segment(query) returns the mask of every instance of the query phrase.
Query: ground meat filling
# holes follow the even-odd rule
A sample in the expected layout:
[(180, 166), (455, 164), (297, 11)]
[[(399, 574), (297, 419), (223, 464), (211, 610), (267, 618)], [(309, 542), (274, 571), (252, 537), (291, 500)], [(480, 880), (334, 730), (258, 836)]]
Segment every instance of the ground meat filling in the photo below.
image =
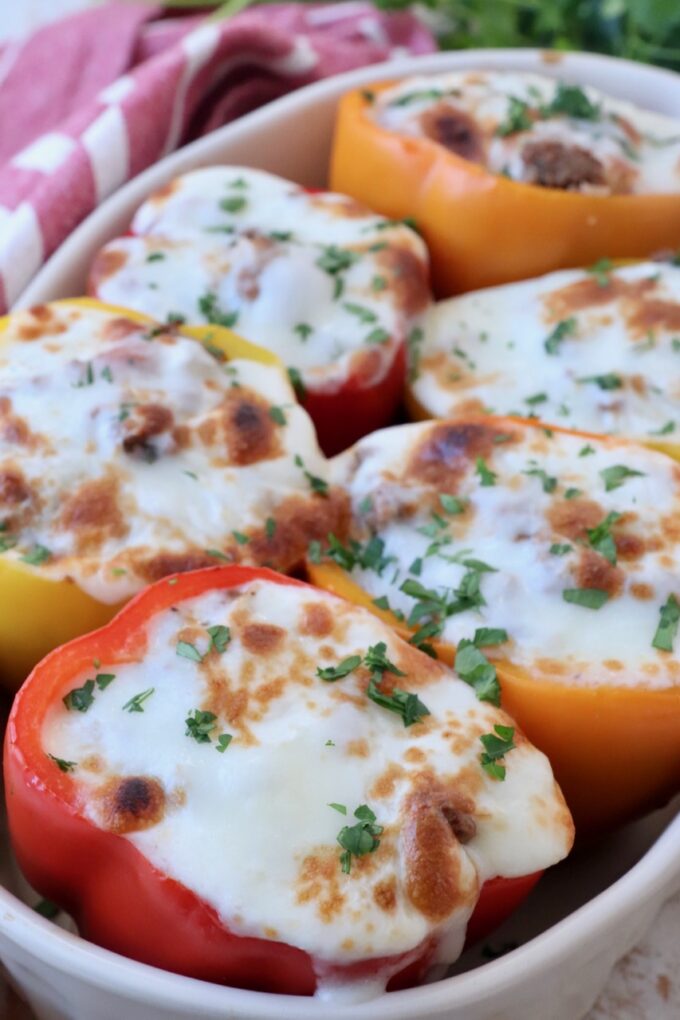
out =
[(526, 171), (526, 182), (546, 187), (564, 190), (580, 190), (584, 185), (603, 186), (607, 184), (602, 164), (586, 150), (578, 146), (567, 145), (553, 140), (540, 140), (527, 143), (522, 150), (522, 158)]
[(475, 162), (483, 162), (485, 156), (482, 136), (470, 114), (444, 103), (424, 111), (420, 119), (422, 130), (426, 136), (462, 158)]

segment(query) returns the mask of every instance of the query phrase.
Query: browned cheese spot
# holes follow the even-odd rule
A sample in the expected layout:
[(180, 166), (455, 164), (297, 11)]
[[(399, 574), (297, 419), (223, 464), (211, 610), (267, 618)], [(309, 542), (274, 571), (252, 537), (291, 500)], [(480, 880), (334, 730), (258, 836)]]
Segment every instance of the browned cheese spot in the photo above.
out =
[(225, 395), (222, 405), (200, 424), (198, 431), (201, 441), (208, 446), (223, 449), (227, 455), (230, 464), (244, 466), (275, 458), (281, 455), (281, 445), (278, 433), (279, 428), (271, 418), (269, 405), (259, 394), (244, 387), (234, 387)]
[(331, 923), (341, 911), (345, 902), (345, 896), (341, 890), (340, 879), (347, 877), (342, 875), (339, 859), (339, 849), (322, 847), (303, 858), (296, 883), (297, 902), (302, 905), (316, 900), (317, 914), (324, 923)]
[(614, 566), (600, 554), (589, 548), (581, 549), (576, 571), (577, 586), (581, 588), (590, 588), (605, 591), (611, 597), (617, 595), (622, 589), (624, 578), (624, 573), (620, 568)]
[(555, 140), (545, 140), (530, 141), (523, 147), (521, 155), (526, 171), (525, 180), (530, 183), (550, 188), (565, 190), (579, 190), (584, 184), (595, 185), (605, 185), (606, 181), (602, 164), (587, 150), (575, 145), (567, 145)]
[(97, 295), (99, 288), (112, 276), (122, 269), (128, 261), (128, 252), (121, 248), (111, 247), (102, 250), (98, 253), (93, 262), (89, 273), (87, 289), (90, 294)]
[(399, 310), (409, 317), (421, 312), (428, 306), (430, 299), (428, 269), (423, 259), (419, 258), (410, 248), (396, 246), (392, 245), (377, 252), (377, 261), (382, 271), (389, 276), (389, 294)]
[(33, 433), (24, 419), (13, 413), (11, 400), (4, 395), (0, 400), (0, 439), (9, 444), (34, 449), (41, 445), (45, 445), (42, 437)]
[(240, 639), (245, 649), (253, 654), (260, 656), (270, 655), (279, 649), (287, 634), (284, 629), (272, 624), (253, 622), (245, 625), (240, 632)]
[(634, 337), (646, 337), (648, 333), (657, 330), (680, 331), (680, 302), (659, 299), (631, 301), (626, 309), (626, 319), (627, 325)]
[(420, 126), (425, 136), (431, 139), (462, 158), (473, 162), (485, 163), (483, 136), (475, 121), (468, 113), (445, 102), (440, 102), (426, 110), (419, 118)]
[(631, 594), (636, 598), (643, 601), (648, 601), (654, 598), (655, 593), (654, 589), (650, 584), (642, 582), (635, 582), (630, 585)]
[(63, 334), (67, 328), (67, 324), (61, 320), (56, 310), (47, 305), (35, 305), (20, 317), (16, 330), (16, 334), (19, 340), (26, 341), (31, 341), (45, 337)]
[(60, 527), (74, 533), (78, 554), (82, 555), (97, 550), (109, 539), (123, 537), (130, 530), (121, 511), (118, 499), (118, 484), (115, 477), (104, 477), (85, 482), (66, 499), (59, 520)]
[(548, 521), (554, 531), (572, 540), (587, 540), (587, 530), (595, 527), (602, 522), (606, 515), (602, 506), (593, 500), (576, 498), (571, 500), (563, 500), (555, 499), (551, 504), (547, 512)]
[[(423, 439), (412, 452), (404, 473), (406, 478), (414, 478), (434, 486), (439, 493), (455, 493), (462, 477), (474, 468), (476, 459), (480, 457), (488, 461), (496, 448), (494, 440), (501, 430), (483, 421), (439, 423), (427, 430)], [(512, 430), (504, 429), (503, 434), (512, 436)]]
[(106, 341), (112, 342), (125, 339), (145, 328), (144, 325), (129, 318), (121, 316), (108, 320), (102, 327), (102, 338)]
[(183, 552), (159, 552), (149, 558), (139, 555), (134, 555), (130, 557), (131, 566), (141, 577), (150, 582), (158, 580), (169, 575), (219, 565), (218, 561), (203, 550), (194, 549)]
[(603, 285), (594, 275), (566, 286), (546, 295), (543, 299), (546, 311), (547, 321), (555, 321), (567, 318), (579, 311), (605, 305), (623, 298), (630, 306), (636, 305), (648, 293), (658, 287), (656, 282), (652, 277), (630, 282), (613, 275)]
[(19, 468), (0, 468), (0, 507), (16, 508), (20, 504), (29, 502), (32, 498), (32, 491)]
[(147, 829), (159, 823), (163, 818), (165, 806), (165, 793), (161, 783), (156, 779), (144, 775), (111, 779), (100, 792), (102, 811), (105, 827), (111, 831), (121, 835)]
[(348, 493), (335, 486), (325, 496), (314, 494), (288, 496), (271, 514), (276, 526), (269, 535), (264, 527), (252, 534), (250, 543), (243, 548), (250, 562), (269, 565), (276, 569), (287, 572), (303, 562), (311, 541), (326, 541), (329, 532), (333, 532), (341, 541), (346, 538), (350, 523), (350, 503)]
[(239, 295), (244, 301), (254, 301), (260, 296), (260, 278), (264, 270), (276, 255), (279, 249), (277, 244), (273, 239), (262, 234), (255, 230), (245, 230), (243, 236), (249, 240), (252, 250), (252, 257), (248, 265), (243, 267), (238, 273), (236, 281), (236, 288)]
[(151, 403), (144, 405), (138, 405), (130, 409), (129, 415), (122, 424), (124, 436), (122, 442), (123, 449), (128, 454), (152, 461), (158, 456), (157, 448), (153, 445), (152, 440), (171, 430), (174, 422), (173, 414), (170, 409), (162, 405)]
[(379, 882), (373, 887), (373, 900), (378, 907), (387, 914), (395, 911), (397, 903), (396, 886), (396, 880), (394, 876), (390, 877)]
[(328, 604), (320, 602), (309, 602), (302, 606), (299, 628), (301, 634), (322, 638), (329, 636), (333, 631), (333, 616)]
[[(443, 809), (448, 806), (441, 798), (441, 791), (435, 786), (431, 792), (420, 790), (414, 792), (406, 806), (406, 814), (402, 834), (406, 872), (405, 881), (407, 895), (414, 907), (430, 921), (442, 922), (455, 910), (468, 900), (470, 893), (460, 888), (461, 880), (459, 857), (455, 851), (457, 839), (449, 820)], [(457, 820), (456, 827), (467, 831), (465, 824)]]

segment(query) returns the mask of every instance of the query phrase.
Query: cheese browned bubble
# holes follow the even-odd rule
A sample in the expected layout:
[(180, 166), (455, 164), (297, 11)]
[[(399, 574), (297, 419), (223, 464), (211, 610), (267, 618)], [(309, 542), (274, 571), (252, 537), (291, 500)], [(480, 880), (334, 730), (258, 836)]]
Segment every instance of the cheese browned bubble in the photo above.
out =
[(649, 262), (616, 268), (602, 264), (591, 269), (560, 272), (519, 283), (490, 288), (438, 303), (431, 308), (411, 372), (411, 392), (422, 409), (436, 418), (483, 412), (535, 417), (567, 427), (639, 437), (680, 438), (680, 266)]
[[(94, 824), (128, 838), (154, 866), (203, 898), (234, 933), (289, 943), (312, 954), (322, 994), (329, 994), (329, 971), (335, 965), (417, 951), (432, 935), (438, 941), (440, 962), (451, 963), (462, 949), (466, 925), (485, 879), (527, 875), (563, 859), (572, 844), (572, 823), (546, 758), (515, 730), (515, 748), (505, 755), (505, 781), (494, 779), (482, 769), (480, 736), (513, 722), (500, 711), (482, 703), (446, 668), (406, 644), (370, 613), (307, 586), (283, 586), (259, 579), (236, 589), (206, 592), (157, 615), (148, 626), (144, 662), (97, 666), (115, 677), (82, 712), (58, 702), (47, 715), (42, 734), (44, 752), (71, 763), (81, 809)], [(404, 676), (385, 675), (384, 690), (397, 686), (416, 694), (429, 713), (410, 726), (366, 696), (370, 672), (363, 664), (333, 682), (320, 679), (316, 669), (336, 666), (350, 656), (363, 657), (378, 644)], [(365, 804), (375, 817), (380, 846), (344, 861), (337, 838), (343, 827), (358, 824), (355, 811)], [(386, 966), (372, 981), (334, 990), (358, 998), (376, 994), (403, 962)], [(125, 811), (129, 798), (118, 794), (132, 781), (147, 788), (149, 810), (141, 815)], [(213, 713), (194, 734), (196, 711)], [(230, 628), (212, 641), (206, 628)], [(129, 711), (135, 697), (142, 711)]]
[(408, 78), (374, 95), (371, 114), (377, 123), (391, 131), (431, 140), (457, 155), (516, 181), (559, 189), (576, 190), (593, 194), (652, 194), (680, 192), (680, 122), (608, 96), (594, 88), (571, 85), (545, 76), (524, 73), (466, 71)]
[(92, 270), (91, 287), (102, 300), (132, 307), (164, 321), (169, 314), (181, 314), (189, 322), (215, 321), (235, 327), (241, 335), (273, 350), (288, 365), (300, 372), (305, 386), (333, 391), (352, 373), (360, 373), (367, 383), (380, 383), (391, 365), (397, 347), (403, 344), (429, 302), (427, 252), (418, 235), (401, 223), (391, 223), (345, 196), (328, 193), (310, 194), (297, 185), (267, 173), (239, 167), (212, 167), (181, 176), (146, 201), (137, 212), (132, 225), (135, 236), (114, 240), (99, 255)]
[(286, 570), (300, 561), (309, 539), (333, 522), (341, 527), (346, 497), (334, 490), (324, 493), (325, 464), (307, 414), (297, 405), (290, 385), (279, 368), (240, 359), (221, 364), (197, 341), (168, 330), (126, 318), (124, 313), (63, 303), (13, 315), (0, 339), (0, 547), (4, 558), (25, 562), (53, 579), (68, 577), (101, 602), (116, 603), (164, 574), (230, 560), (256, 564), (267, 562)]
[[(669, 641), (680, 615), (680, 467), (669, 457), (630, 442), (612, 439), (594, 440), (503, 420), (480, 419), (401, 426), (375, 433), (333, 461), (332, 477), (351, 491), (354, 538), (361, 546), (341, 564), (352, 569), (352, 578), (375, 599), (416, 622), (417, 627), (433, 619), (442, 624), (434, 634), (452, 645), (473, 637), (478, 627), (505, 629), (508, 639), (488, 652), (523, 667), (535, 677), (571, 684), (667, 688), (680, 684), (679, 644)], [(665, 605), (669, 621), (664, 648), (655, 646)], [(375, 539), (369, 554), (365, 543)]]

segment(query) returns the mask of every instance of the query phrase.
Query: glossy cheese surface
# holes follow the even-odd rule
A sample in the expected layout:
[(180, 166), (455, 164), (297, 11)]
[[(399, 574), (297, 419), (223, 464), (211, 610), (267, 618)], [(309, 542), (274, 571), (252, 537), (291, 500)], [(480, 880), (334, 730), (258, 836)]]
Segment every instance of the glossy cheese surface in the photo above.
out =
[(669, 648), (654, 647), (664, 613), (677, 623), (680, 612), (680, 468), (670, 457), (623, 440), (591, 438), (492, 418), (401, 426), (373, 434), (334, 461), (332, 478), (350, 489), (355, 549), (335, 557), (382, 608), (391, 608), (412, 624), (439, 623), (433, 636), (452, 644), (473, 639), (478, 627), (502, 628), (508, 639), (487, 651), (489, 656), (522, 666), (534, 677), (559, 683), (667, 688), (680, 684), (680, 640)]
[(680, 439), (680, 267), (664, 263), (646, 262), (614, 268), (605, 264), (590, 270), (568, 270), (522, 282), (482, 290), (435, 304), (427, 317), (424, 340), (419, 344), (412, 368), (411, 392), (422, 409), (436, 418), (473, 413), (531, 416), (566, 427), (645, 438)]
[(198, 170), (177, 179), (148, 199), (133, 218), (133, 235), (110, 242), (99, 255), (92, 270), (91, 288), (103, 300), (135, 308), (163, 321), (169, 316), (181, 316), (188, 322), (220, 321), (237, 329), (241, 335), (274, 351), (286, 364), (301, 373), (306, 386), (334, 390), (352, 373), (357, 373), (369, 383), (379, 383), (390, 366), (396, 347), (405, 342), (429, 301), (427, 252), (418, 235), (401, 223), (391, 223), (345, 196), (328, 193), (310, 194), (297, 185), (267, 173), (239, 167), (215, 167)]
[[(321, 987), (328, 966), (412, 952), (434, 937), (444, 963), (457, 957), (481, 884), (490, 877), (526, 875), (560, 860), (570, 849), (573, 826), (546, 759), (517, 730), (502, 782), (482, 769), (480, 736), (512, 722), (501, 711), (483, 703), (446, 668), (413, 649), (369, 613), (315, 589), (258, 580), (227, 591), (210, 591), (161, 612), (147, 625), (144, 661), (111, 665), (102, 659), (95, 668), (107, 678), (104, 690), (97, 687), (84, 710), (59, 702), (47, 714), (42, 733), (44, 751), (69, 764), (78, 791), (77, 808), (97, 825), (130, 840), (155, 867), (185, 885), (213, 907), (230, 931), (299, 946), (313, 956)], [(397, 687), (417, 695), (427, 712), (411, 725), (367, 696), (371, 672), (363, 663), (331, 682), (316, 673), (356, 656), (361, 660), (379, 644), (401, 676), (383, 673), (378, 685), (385, 694)], [(338, 834), (363, 821), (374, 826), (378, 845), (352, 854), (344, 866)], [(394, 964), (388, 963), (376, 980), (384, 986)]]
[(513, 180), (553, 188), (579, 191), (591, 194), (651, 194), (680, 192), (680, 122), (603, 94), (595, 88), (570, 85), (545, 76), (513, 72), (481, 72), (467, 71), (408, 78), (375, 95), (371, 109), (374, 120), (389, 131), (429, 139), (459, 156)]
[(100, 602), (117, 603), (164, 574), (231, 560), (249, 563), (271, 562), (286, 570), (299, 561), (311, 536), (332, 522), (339, 523), (344, 497), (324, 488), (325, 466), (308, 417), (296, 402), (287, 379), (279, 368), (242, 359), (220, 363), (201, 343), (170, 330), (126, 318), (124, 313), (59, 303), (14, 315), (0, 338), (0, 546), (2, 558), (55, 579), (69, 577)]

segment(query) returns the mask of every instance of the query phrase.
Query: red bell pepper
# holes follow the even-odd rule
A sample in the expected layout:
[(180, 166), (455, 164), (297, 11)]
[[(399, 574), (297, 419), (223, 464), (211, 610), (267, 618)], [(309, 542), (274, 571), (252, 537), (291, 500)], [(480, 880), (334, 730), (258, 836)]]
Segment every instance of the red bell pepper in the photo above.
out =
[[(196, 978), (272, 992), (312, 994), (317, 986), (312, 958), (307, 952), (285, 943), (237, 935), (227, 928), (214, 909), (188, 888), (159, 871), (129, 840), (98, 827), (83, 816), (73, 774), (61, 771), (42, 748), (41, 734), (48, 710), (72, 688), (74, 680), (97, 659), (108, 666), (139, 661), (144, 656), (148, 621), (173, 605), (216, 589), (228, 589), (259, 578), (278, 585), (307, 586), (265, 569), (232, 566), (210, 568), (165, 579), (142, 591), (105, 627), (78, 638), (49, 654), (34, 670), (15, 699), (6, 734), (4, 764), (10, 832), (20, 866), (32, 886), (74, 916), (83, 938), (145, 963)], [(533, 887), (541, 873), (512, 878), (496, 878), (485, 883), (469, 925), (468, 938), (479, 939), (504, 920)], [(415, 950), (389, 960), (390, 965), (405, 960), (387, 985), (391, 989), (405, 987), (423, 979), (436, 945), (429, 938)], [(336, 967), (338, 976), (371, 977), (385, 961), (384, 957)]]

